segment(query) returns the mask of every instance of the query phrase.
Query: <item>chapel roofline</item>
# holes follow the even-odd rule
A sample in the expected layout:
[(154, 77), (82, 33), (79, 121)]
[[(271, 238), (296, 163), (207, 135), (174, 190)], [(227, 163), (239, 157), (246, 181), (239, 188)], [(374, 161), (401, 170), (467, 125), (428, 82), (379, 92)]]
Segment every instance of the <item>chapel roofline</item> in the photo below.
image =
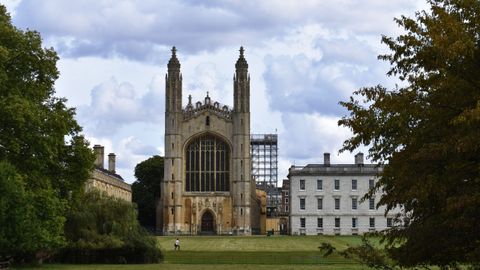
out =
[(232, 119), (232, 110), (226, 105), (224, 105), (216, 101), (214, 103), (209, 96), (208, 91), (206, 97), (204, 98), (204, 102), (198, 101), (194, 105), (192, 102), (192, 98), (190, 94), (188, 98), (189, 100), (187, 106), (183, 110), (184, 120), (189, 119), (194, 117), (198, 115), (204, 111), (208, 111), (212, 112), (217, 115), (228, 120)]

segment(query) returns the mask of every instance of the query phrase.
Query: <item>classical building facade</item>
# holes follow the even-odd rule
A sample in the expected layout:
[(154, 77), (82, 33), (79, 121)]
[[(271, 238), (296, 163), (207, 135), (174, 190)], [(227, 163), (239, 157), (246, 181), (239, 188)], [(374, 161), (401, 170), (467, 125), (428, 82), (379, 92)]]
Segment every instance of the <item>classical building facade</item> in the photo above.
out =
[(382, 171), (382, 167), (374, 164), (364, 164), (362, 152), (355, 155), (355, 164), (330, 164), (330, 154), (324, 153), (324, 164), (311, 164), (304, 166), (290, 166), (288, 177), (290, 181), (289, 193), (290, 205), (290, 233), (294, 235), (316, 235), (320, 234), (335, 235), (349, 235), (362, 234), (368, 232), (384, 230), (392, 225), (395, 214), (394, 211), (385, 217), (385, 207), (375, 208), (380, 196), (379, 192), (371, 199), (363, 202), (359, 200), (376, 184), (378, 173)]
[(193, 103), (190, 95), (186, 106), (182, 106), (182, 77), (179, 63), (174, 46), (168, 65), (166, 80), (165, 145), (165, 164), (164, 177), (160, 183), (161, 196), (157, 209), (157, 231), (164, 234), (228, 234), (247, 235), (260, 231), (259, 216), (261, 202), (256, 197), (255, 184), (251, 176), (250, 143), (250, 80), (247, 61), (244, 56), (244, 50), (240, 47), (240, 55), (235, 65), (236, 69), (233, 81), (233, 109), (214, 101), (207, 94), (204, 100)]
[(95, 165), (94, 169), (91, 174), (91, 178), (87, 181), (85, 189), (88, 190), (93, 189), (93, 188), (103, 192), (110, 196), (121, 199), (131, 202), (132, 198), (131, 185), (125, 182), (121, 176), (117, 174), (115, 170), (116, 162), (116, 157), (114, 153), (110, 153), (108, 156), (108, 169), (104, 169), (104, 147), (100, 145), (94, 145), (94, 151), (96, 156)]

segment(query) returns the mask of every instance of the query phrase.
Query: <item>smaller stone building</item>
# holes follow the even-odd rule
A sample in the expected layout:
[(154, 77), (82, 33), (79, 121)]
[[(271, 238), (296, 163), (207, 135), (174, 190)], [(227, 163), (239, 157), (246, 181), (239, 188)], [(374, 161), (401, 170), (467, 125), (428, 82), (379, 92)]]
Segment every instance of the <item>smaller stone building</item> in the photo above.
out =
[(92, 172), (91, 178), (87, 181), (86, 186), (87, 191), (93, 188), (104, 192), (109, 196), (125, 200), (131, 202), (132, 198), (131, 185), (125, 182), (122, 177), (115, 172), (115, 159), (116, 157), (114, 153), (110, 153), (108, 156), (108, 169), (104, 169), (104, 147), (100, 145), (95, 145), (94, 150), (96, 157), (94, 170)]

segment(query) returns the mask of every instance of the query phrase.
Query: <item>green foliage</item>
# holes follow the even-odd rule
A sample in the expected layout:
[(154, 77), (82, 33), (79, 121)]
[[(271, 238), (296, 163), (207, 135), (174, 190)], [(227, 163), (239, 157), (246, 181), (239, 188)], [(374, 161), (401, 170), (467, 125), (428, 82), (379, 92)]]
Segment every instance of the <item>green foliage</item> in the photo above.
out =
[(5, 171), (2, 177), (2, 184), (6, 195), (2, 194), (2, 211), (7, 211), (0, 219), (0, 227), (3, 234), (0, 241), (7, 248), (1, 251), (22, 260), (43, 256), (64, 243), (63, 230), (64, 216), (70, 202), (82, 193), (84, 183), (90, 174), (94, 157), (85, 140), (79, 133), (81, 129), (74, 118), (75, 110), (65, 105), (66, 99), (55, 97), (54, 84), (59, 75), (56, 65), (58, 58), (54, 50), (42, 48), (40, 34), (34, 31), (22, 31), (13, 26), (4, 6), (0, 5), (0, 162), (4, 162)]
[[(54, 96), (54, 83), (58, 76), (58, 71), (56, 67), (57, 56), (53, 49), (42, 49), (40, 33), (32, 31), (22, 31), (11, 25), (10, 17), (6, 13), (5, 7), (0, 6), (0, 160), (7, 160), (16, 167), (19, 173), (27, 176), (25, 180), (30, 188), (43, 188), (50, 185), (64, 198), (69, 198), (80, 193), (84, 182), (89, 177), (94, 158), (84, 138), (79, 135), (81, 128), (74, 119), (75, 109), (66, 107), (64, 98), (58, 98)], [(70, 138), (67, 146), (65, 138)]]
[(320, 246), (318, 247), (321, 252), (322, 252), (324, 257), (328, 257), (329, 256), (334, 252), (336, 251), (336, 248), (330, 243), (326, 242), (322, 242)]
[(365, 235), (362, 237), (362, 241), (361, 245), (357, 246), (351, 246), (341, 251), (339, 251), (328, 242), (323, 242), (319, 248), (324, 257), (328, 257), (334, 254), (344, 257), (345, 259), (349, 259), (357, 261), (371, 268), (378, 269), (388, 270), (397, 269), (391, 260), (389, 260), (383, 250), (375, 247), (371, 244)]
[(66, 236), (69, 242), (68, 247), (62, 250), (58, 258), (61, 262), (80, 263), (144, 263), (157, 262), (162, 259), (160, 251), (157, 247), (155, 238), (150, 236), (140, 225), (137, 220), (137, 214), (135, 209), (131, 203), (123, 200), (110, 197), (97, 191), (89, 191), (73, 206), (67, 220), (65, 228)]
[(395, 20), (407, 32), (396, 38), (383, 37), (382, 41), (389, 46), (392, 53), (378, 57), (393, 65), (387, 75), (398, 76), (404, 86), (389, 90), (381, 86), (363, 88), (355, 92), (349, 101), (340, 103), (350, 111), (350, 115), (341, 119), (339, 124), (350, 128), (355, 135), (345, 142), (342, 150), (353, 150), (361, 145), (370, 145), (369, 156), (374, 161), (386, 165), (377, 186), (366, 197), (372, 196), (377, 189), (385, 192), (378, 204), (387, 206), (387, 211), (399, 206), (403, 209), (404, 215), (397, 226), (386, 232), (387, 252), (403, 266), (427, 265), (454, 266), (458, 264), (478, 264), (480, 257), (480, 232), (477, 225), (480, 221), (480, 155), (480, 141), (477, 136), (480, 132), (480, 34), (480, 2), (472, 0), (430, 0), (431, 12), (418, 12), (414, 19), (403, 17)]
[(362, 245), (354, 247), (350, 247), (339, 253), (344, 257), (348, 259), (354, 259), (369, 267), (377, 269), (389, 270), (397, 268), (393, 264), (388, 258), (384, 251), (380, 249), (374, 247), (367, 239), (368, 238), (362, 237)]
[(40, 250), (47, 253), (46, 255), (59, 247), (64, 243), (63, 230), (64, 217), (62, 216), (65, 206), (56, 195), (52, 189), (43, 189), (33, 192), (25, 188), (25, 183), (20, 175), (16, 171), (14, 166), (4, 161), (0, 161), (0, 198), (0, 258), (13, 257), (17, 260), (32, 259), (40, 255), (36, 253)]
[(156, 205), (157, 201), (160, 197), (160, 181), (163, 177), (164, 173), (164, 158), (160, 156), (154, 156), (137, 164), (135, 168), (135, 177), (138, 179), (132, 185), (132, 200), (138, 205), (138, 218), (141, 225), (147, 228), (154, 229), (156, 222)]

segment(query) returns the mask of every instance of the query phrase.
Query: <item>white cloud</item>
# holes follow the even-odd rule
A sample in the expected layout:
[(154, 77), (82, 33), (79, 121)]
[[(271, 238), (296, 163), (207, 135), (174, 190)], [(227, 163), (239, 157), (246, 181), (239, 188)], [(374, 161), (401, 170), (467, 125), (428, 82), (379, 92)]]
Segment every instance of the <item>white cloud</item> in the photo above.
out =
[(407, 0), (374, 0), (362, 2), (351, 0), (285, 0), (245, 1), (241, 0), (171, 1), (94, 0), (76, 1), (44, 0), (40, 3), (32, 0), (7, 0), (7, 7), (12, 14), (15, 26), (39, 30), (46, 46), (54, 46), (61, 58), (58, 65), (61, 75), (56, 84), (57, 94), (68, 98), (70, 106), (78, 106), (78, 119), (88, 136), (117, 152), (118, 172), (127, 179), (133, 180), (133, 171), (136, 164), (154, 154), (163, 152), (164, 77), (171, 46), (177, 45), (183, 76), (183, 105), (186, 105), (188, 93), (193, 95), (193, 102), (203, 99), (208, 90), (213, 100), (232, 106), (233, 99), (232, 76), (240, 45), (245, 46), (251, 79), (251, 133), (270, 133), (278, 129), (280, 142), (279, 179), (284, 178), (291, 164), (322, 163), (323, 152), (331, 152), (332, 163), (353, 162), (353, 156), (349, 153), (337, 154), (344, 140), (351, 135), (348, 130), (338, 127), (336, 123), (339, 117), (346, 113), (338, 104), (359, 87), (381, 84), (392, 85), (393, 80), (385, 77), (387, 64), (376, 60), (377, 55), (386, 51), (386, 46), (380, 44), (381, 35), (395, 36), (401, 31), (393, 21), (393, 17), (403, 14), (411, 16), (417, 8), (425, 8), (425, 1)]
[(290, 43), (283, 43), (279, 40), (275, 40), (272, 47), (276, 47), (277, 42), (281, 44), (277, 49), (266, 55), (264, 59), (265, 69), (263, 76), (266, 84), (266, 89), (272, 110), (284, 112), (294, 112), (319, 113), (331, 115), (343, 115), (346, 111), (337, 103), (348, 98), (352, 92), (363, 86), (369, 86), (388, 82), (384, 75), (388, 70), (386, 64), (378, 61), (376, 48), (366, 42), (359, 36), (347, 33), (337, 35), (334, 30), (326, 31), (320, 25), (308, 25), (292, 32), (283, 38)]
[(163, 150), (144, 142), (136, 137), (131, 136), (126, 138), (121, 139), (118, 144), (117, 157), (118, 170), (117, 171), (127, 182), (131, 183), (136, 180), (134, 176), (134, 170), (136, 165), (141, 162), (155, 155), (162, 154)]
[(317, 23), (329, 29), (345, 29), (363, 35), (375, 35), (394, 31), (393, 17), (411, 10), (419, 2), (412, 0), (401, 0), (389, 1), (377, 0), (364, 4), (354, 0), (346, 1), (265, 1), (256, 2), (236, 1), (156, 1), (152, 0), (140, 1), (123, 0), (119, 1), (98, 1), (94, 0), (76, 1), (44, 0), (41, 5), (34, 1), (25, 0), (16, 6), (15, 22), (22, 27), (34, 27), (42, 33), (49, 44), (55, 46), (63, 56), (72, 57), (92, 56), (107, 57), (120, 56), (147, 62), (154, 62), (162, 58), (161, 54), (166, 54), (171, 45), (181, 45), (189, 53), (218, 49), (227, 46), (242, 44), (252, 47), (261, 45), (266, 40), (287, 34), (291, 30), (306, 24)]
[(113, 134), (121, 127), (128, 124), (138, 122), (143, 122), (161, 124), (163, 120), (162, 115), (164, 111), (164, 91), (162, 90), (159, 76), (155, 76), (152, 81), (149, 90), (145, 95), (138, 97), (135, 90), (131, 84), (127, 82), (119, 83), (115, 77), (94, 87), (91, 91), (91, 103), (86, 106), (80, 106), (78, 109), (79, 121), (95, 134), (100, 135)]
[(337, 153), (340, 149), (345, 138), (352, 134), (346, 129), (337, 125), (339, 118), (331, 116), (325, 116), (318, 114), (292, 114), (284, 114), (282, 118), (286, 131), (285, 134), (280, 134), (281, 148), (285, 155), (294, 160), (306, 160), (311, 158), (318, 159), (323, 156), (323, 152)]

